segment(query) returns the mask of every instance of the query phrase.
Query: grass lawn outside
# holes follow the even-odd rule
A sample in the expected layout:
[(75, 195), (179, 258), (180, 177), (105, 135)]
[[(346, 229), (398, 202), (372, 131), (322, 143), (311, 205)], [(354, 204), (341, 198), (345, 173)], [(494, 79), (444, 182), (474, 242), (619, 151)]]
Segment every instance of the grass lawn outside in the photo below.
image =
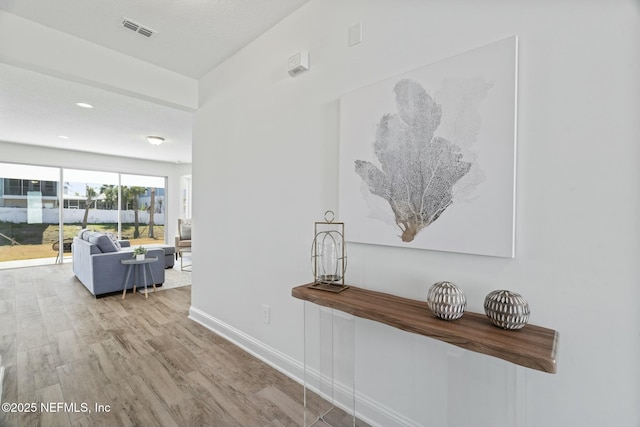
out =
[[(19, 224), (0, 222), (0, 262), (9, 261), (56, 257), (57, 253), (52, 247), (54, 243), (58, 241), (59, 226), (55, 224)], [(148, 225), (144, 224), (139, 225), (140, 238), (134, 239), (134, 224), (122, 224), (122, 238), (130, 241), (132, 247), (141, 244), (164, 243), (164, 225), (154, 225), (154, 238), (148, 238)], [(117, 233), (117, 224), (89, 224), (86, 228), (96, 231)], [(81, 224), (64, 224), (64, 239), (72, 239), (81, 228)], [(12, 238), (20, 244), (13, 244), (6, 237)]]

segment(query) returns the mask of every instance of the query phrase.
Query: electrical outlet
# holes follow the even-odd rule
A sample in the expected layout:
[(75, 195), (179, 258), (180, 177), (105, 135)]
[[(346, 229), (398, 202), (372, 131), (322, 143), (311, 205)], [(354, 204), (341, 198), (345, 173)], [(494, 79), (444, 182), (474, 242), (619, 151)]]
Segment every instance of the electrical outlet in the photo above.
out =
[(268, 305), (264, 304), (262, 305), (263, 323), (268, 324), (270, 323), (270, 308)]

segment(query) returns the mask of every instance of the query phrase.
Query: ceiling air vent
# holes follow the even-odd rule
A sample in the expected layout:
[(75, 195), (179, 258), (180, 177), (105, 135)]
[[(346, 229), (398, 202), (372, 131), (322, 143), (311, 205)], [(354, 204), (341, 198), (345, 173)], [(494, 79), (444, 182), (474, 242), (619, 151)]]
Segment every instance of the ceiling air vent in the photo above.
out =
[(146, 37), (150, 37), (157, 32), (153, 30), (143, 26), (136, 22), (127, 18), (123, 18), (122, 23), (123, 27), (127, 28), (140, 34)]
[(144, 36), (149, 37), (153, 34), (153, 31), (149, 29), (142, 27), (139, 28), (138, 33)]

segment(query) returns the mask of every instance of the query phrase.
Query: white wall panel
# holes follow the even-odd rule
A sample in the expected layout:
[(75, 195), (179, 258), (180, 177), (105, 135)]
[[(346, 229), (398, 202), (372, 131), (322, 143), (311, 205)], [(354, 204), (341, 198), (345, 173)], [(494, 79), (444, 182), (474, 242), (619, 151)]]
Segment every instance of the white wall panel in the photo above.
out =
[[(365, 321), (356, 326), (356, 385), (361, 401), (378, 404), (378, 421), (394, 417), (425, 426), (636, 426), (640, 425), (640, 263), (640, 167), (640, 120), (640, 11), (637, 1), (469, 1), (313, 0), (199, 81), (201, 107), (195, 118), (193, 163), (194, 225), (199, 231), (194, 239), (193, 308), (236, 329), (262, 345), (295, 360), (302, 361), (302, 302), (290, 297), (291, 287), (310, 281), (309, 256), (313, 224), (328, 209), (337, 209), (338, 116), (338, 98), (351, 90), (515, 34), (519, 36), (519, 78), (516, 222), (516, 258), (510, 259), (364, 245), (350, 245), (347, 281), (355, 285), (423, 300), (430, 285), (439, 280), (452, 280), (465, 290), (471, 311), (481, 312), (483, 298), (490, 290), (505, 288), (519, 291), (531, 303), (531, 322), (560, 331), (559, 365), (557, 375), (540, 373)], [(286, 58), (303, 49), (310, 51), (311, 69), (293, 79), (286, 72)], [(363, 43), (347, 48), (348, 26), (360, 20), (363, 24)], [(271, 306), (271, 324), (262, 323), (262, 303)]]

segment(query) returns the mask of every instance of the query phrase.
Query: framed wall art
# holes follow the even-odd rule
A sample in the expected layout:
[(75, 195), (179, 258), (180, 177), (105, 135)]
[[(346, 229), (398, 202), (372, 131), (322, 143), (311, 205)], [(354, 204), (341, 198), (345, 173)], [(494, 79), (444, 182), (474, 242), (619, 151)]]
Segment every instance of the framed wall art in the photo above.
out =
[(517, 66), (517, 36), (502, 40), (345, 94), (340, 101), (340, 148), (339, 205), (340, 217), (349, 227), (348, 241), (506, 257), (514, 257)]

